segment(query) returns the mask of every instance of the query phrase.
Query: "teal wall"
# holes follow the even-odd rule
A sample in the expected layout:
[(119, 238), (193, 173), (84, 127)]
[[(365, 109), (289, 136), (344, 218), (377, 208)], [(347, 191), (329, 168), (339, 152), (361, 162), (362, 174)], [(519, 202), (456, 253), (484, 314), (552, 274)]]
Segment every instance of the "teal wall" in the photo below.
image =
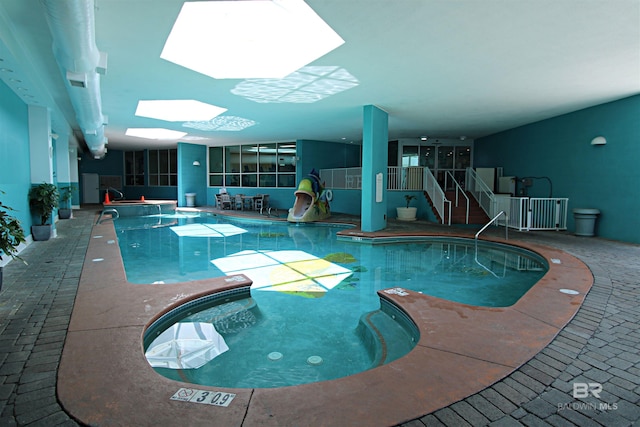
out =
[(0, 198), (4, 204), (16, 210), (11, 214), (20, 221), (27, 235), (29, 235), (32, 223), (28, 200), (28, 193), (31, 186), (30, 177), (30, 164), (28, 114), (28, 107), (0, 80), (0, 190), (6, 194), (0, 194)]
[[(297, 178), (296, 182), (300, 182), (314, 167), (317, 170), (323, 169), (357, 167), (361, 167), (361, 146), (357, 144), (338, 143), (321, 141), (303, 140), (297, 140), (297, 149), (300, 160), (297, 166)], [(330, 203), (331, 212), (359, 215), (361, 211), (361, 192), (353, 190), (336, 190), (332, 189), (333, 195), (333, 199)], [(290, 203), (292, 208), (295, 199), (293, 192), (295, 189), (291, 192), (291, 199)]]
[[(640, 95), (637, 95), (524, 126), (475, 140), (475, 154), (474, 163), (476, 167), (504, 167), (504, 176), (530, 177), (547, 177), (552, 181), (553, 197), (569, 197), (568, 230), (576, 230), (571, 210), (575, 208), (597, 208), (602, 212), (596, 223), (596, 234), (602, 237), (629, 242), (640, 243), (640, 229), (637, 225), (640, 211), (640, 192), (637, 187), (640, 180)], [(536, 179), (527, 194), (532, 197), (549, 197), (549, 185), (546, 180)], [(603, 146), (591, 146), (590, 141), (597, 136), (604, 136), (608, 143)]]
[[(207, 147), (203, 145), (199, 145), (186, 143), (178, 143), (177, 155), (178, 165), (178, 181), (177, 194), (178, 206), (186, 206), (186, 193), (196, 193), (195, 206), (207, 205), (207, 184), (208, 180), (207, 173)], [(193, 161), (198, 161), (200, 166), (193, 166)]]

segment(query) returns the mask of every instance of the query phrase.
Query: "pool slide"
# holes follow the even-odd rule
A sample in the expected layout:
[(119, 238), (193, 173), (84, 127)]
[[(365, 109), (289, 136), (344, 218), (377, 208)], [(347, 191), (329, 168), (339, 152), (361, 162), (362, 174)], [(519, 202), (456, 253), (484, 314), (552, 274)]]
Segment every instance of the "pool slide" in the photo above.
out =
[(290, 222), (313, 222), (331, 217), (329, 204), (332, 194), (330, 190), (326, 190), (321, 182), (317, 171), (313, 169), (308, 176), (301, 180), (295, 193), (296, 199), (293, 207), (289, 209), (287, 220)]

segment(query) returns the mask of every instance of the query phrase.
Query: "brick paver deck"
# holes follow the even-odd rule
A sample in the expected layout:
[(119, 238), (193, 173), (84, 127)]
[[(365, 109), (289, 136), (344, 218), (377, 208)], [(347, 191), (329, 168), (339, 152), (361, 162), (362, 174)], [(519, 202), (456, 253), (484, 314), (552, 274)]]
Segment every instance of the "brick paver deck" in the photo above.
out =
[[(546, 348), (512, 374), (490, 387), (461, 401), (402, 425), (408, 427), (435, 426), (545, 426), (632, 426), (640, 421), (640, 246), (594, 238), (585, 238), (557, 232), (511, 233), (509, 237), (559, 248), (579, 258), (588, 265), (596, 280), (576, 316)], [(74, 211), (74, 219), (58, 222), (58, 238), (29, 245), (22, 255), (29, 265), (14, 261), (4, 268), (4, 281), (0, 297), (0, 426), (73, 426), (78, 424), (67, 415), (58, 403), (56, 396), (57, 372), (95, 212), (90, 209)], [(599, 383), (602, 387), (599, 397), (573, 398), (574, 383)], [(416, 222), (410, 227), (429, 227), (427, 223)], [(150, 419), (150, 425), (160, 425)]]

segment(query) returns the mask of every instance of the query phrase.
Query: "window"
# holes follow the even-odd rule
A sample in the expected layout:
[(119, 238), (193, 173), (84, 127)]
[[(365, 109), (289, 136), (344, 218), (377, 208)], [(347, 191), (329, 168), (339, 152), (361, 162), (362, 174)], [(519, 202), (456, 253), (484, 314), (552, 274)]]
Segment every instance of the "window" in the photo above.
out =
[(144, 186), (144, 151), (130, 151), (124, 153), (125, 171), (125, 186)]
[(149, 186), (177, 186), (177, 149), (168, 149), (164, 150), (148, 150)]
[(296, 157), (296, 143), (277, 143), (250, 145), (218, 147), (209, 147), (209, 186), (240, 187), (295, 187)]

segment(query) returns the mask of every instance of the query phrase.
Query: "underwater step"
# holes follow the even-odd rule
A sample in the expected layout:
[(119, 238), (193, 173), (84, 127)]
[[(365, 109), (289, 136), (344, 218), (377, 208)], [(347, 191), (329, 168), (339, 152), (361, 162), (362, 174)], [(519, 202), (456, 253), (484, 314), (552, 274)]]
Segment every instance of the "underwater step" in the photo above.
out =
[(212, 323), (219, 333), (227, 334), (239, 332), (241, 330), (254, 326), (258, 321), (260, 317), (260, 312), (253, 297), (244, 299), (233, 301), (215, 306), (192, 315), (185, 319), (188, 321)]
[(394, 314), (380, 310), (376, 310), (365, 314), (361, 317), (357, 329), (357, 334), (367, 349), (372, 359), (372, 368), (389, 363), (405, 355), (414, 348), (418, 340), (418, 336), (413, 330), (406, 327), (403, 322), (396, 321)]

